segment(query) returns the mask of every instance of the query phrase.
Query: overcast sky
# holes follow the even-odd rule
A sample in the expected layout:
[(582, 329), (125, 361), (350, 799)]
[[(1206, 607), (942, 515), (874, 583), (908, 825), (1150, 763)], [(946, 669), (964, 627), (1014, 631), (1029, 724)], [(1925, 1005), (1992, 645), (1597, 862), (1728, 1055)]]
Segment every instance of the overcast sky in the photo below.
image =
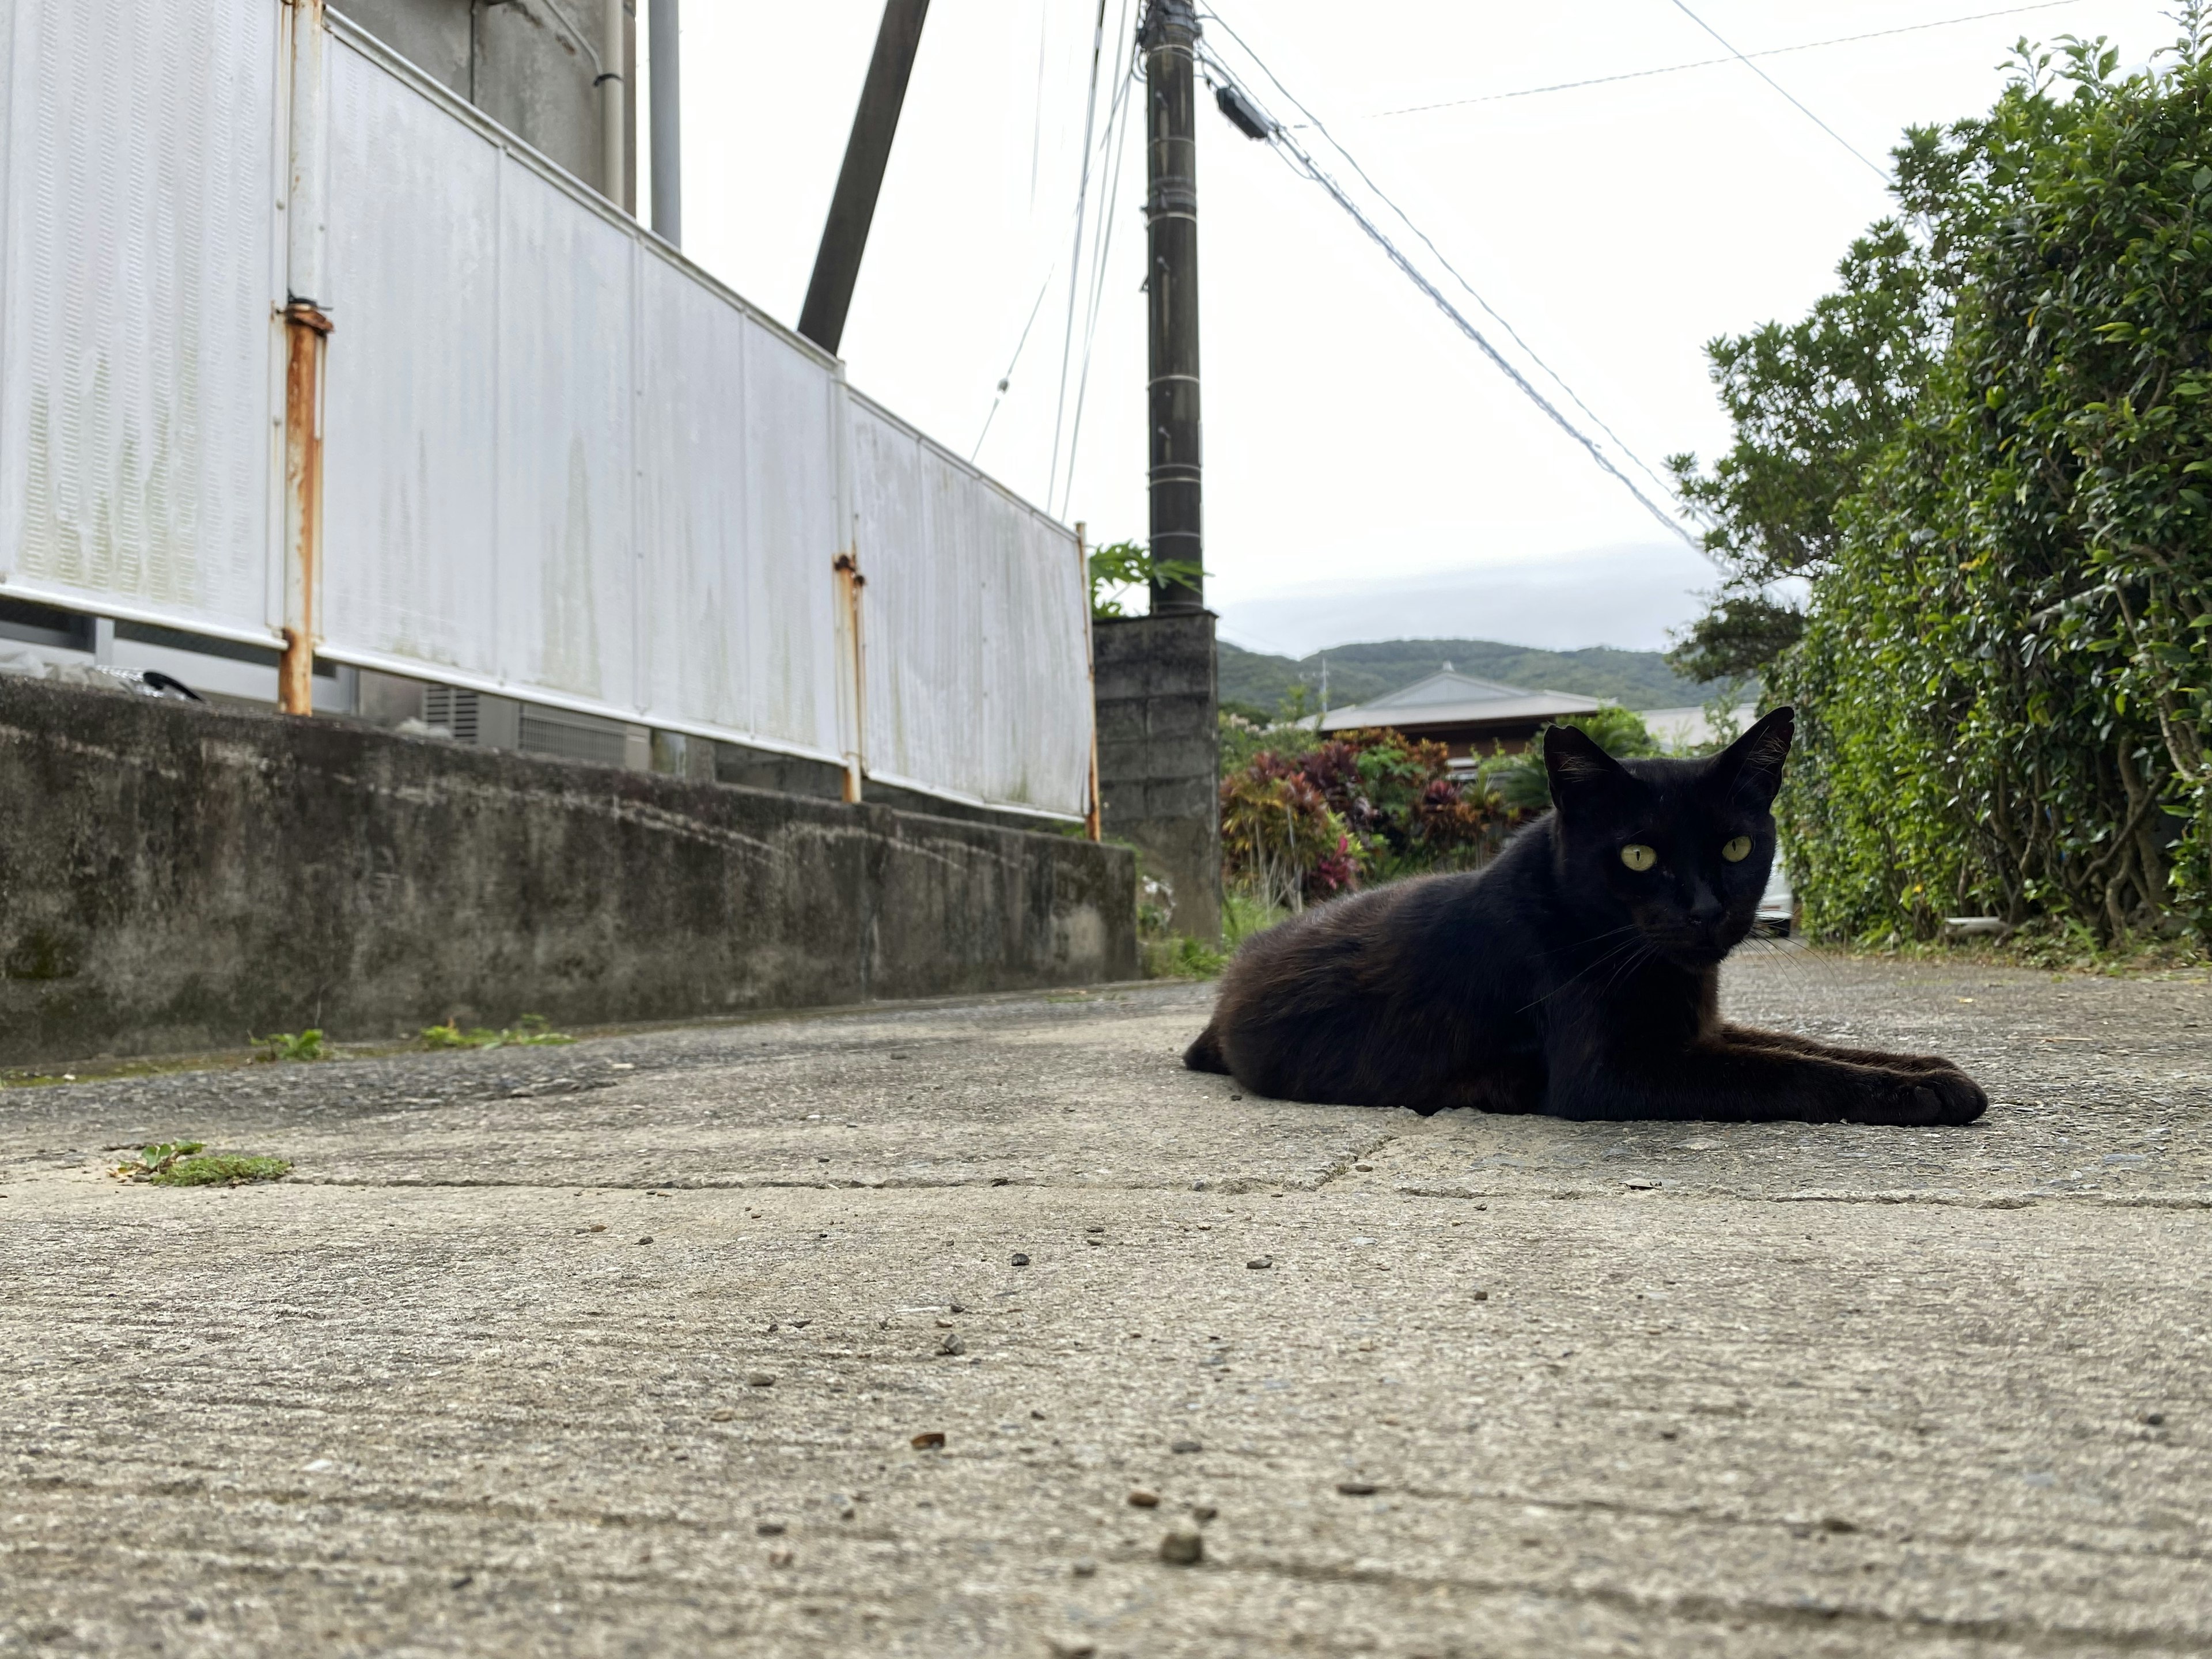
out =
[[(1798, 314), (1826, 288), (1849, 239), (1886, 210), (1880, 164), (1903, 127), (1984, 109), (2014, 38), (2107, 33), (2133, 64), (2172, 38), (2159, 0), (2080, 0), (1755, 60), (1811, 117), (1737, 61), (1561, 91), (1499, 95), (1724, 56), (1675, 0), (1589, 0), (1573, 8), (1444, 0), (1218, 0), (1208, 40), (1243, 71), (1233, 28), (1590, 409), (1644, 460), (1726, 443), (1702, 353), (1710, 337)], [(1206, 99), (1199, 113), (1207, 592), (1229, 639), (1297, 653), (1362, 638), (1468, 635), (1539, 645), (1656, 647), (1692, 615), (1712, 572), (1518, 393), (1317, 188), (1218, 116)], [(1068, 330), (1069, 270), (1097, 0), (934, 0), (843, 343), (853, 381), (963, 455), (974, 448), (1033, 307), (1036, 315), (979, 462), (1019, 492), (1109, 540), (1146, 534), (1141, 105), (1119, 174), (1094, 168), (1074, 331)], [(684, 0), (686, 250), (775, 316), (796, 320), (881, 9), (879, 0)], [(1747, 54), (1993, 11), (1992, 0), (1691, 0), (1698, 16)], [(1093, 150), (1098, 146), (1142, 0), (1109, 0)], [(1066, 458), (1088, 332), (1091, 369), (1071, 481)], [(1086, 326), (1093, 270), (1100, 271), (1095, 332)]]

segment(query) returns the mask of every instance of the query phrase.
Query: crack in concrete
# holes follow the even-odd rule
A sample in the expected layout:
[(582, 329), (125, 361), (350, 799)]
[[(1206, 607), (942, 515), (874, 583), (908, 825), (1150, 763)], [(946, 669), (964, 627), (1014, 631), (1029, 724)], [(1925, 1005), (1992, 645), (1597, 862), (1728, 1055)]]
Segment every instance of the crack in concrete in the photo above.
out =
[[(1531, 1583), (1524, 1580), (1402, 1574), (1381, 1567), (1335, 1567), (1291, 1560), (1214, 1563), (1198, 1569), (1316, 1584), (1352, 1584), (1413, 1595), (1444, 1590), (1483, 1596), (1530, 1596), (1603, 1606), (1638, 1615), (1658, 1615), (1702, 1623), (1753, 1621), (1779, 1631), (1808, 1631), (1854, 1626), (1893, 1638), (1923, 1632), (1932, 1638), (2010, 1642), (2030, 1652), (2072, 1655), (2091, 1648), (2142, 1653), (2202, 1651), (2203, 1632), (2175, 1630), (2131, 1630), (2078, 1625), (2038, 1626), (2008, 1618), (1973, 1618), (1929, 1613), (1893, 1613), (1861, 1604), (1789, 1605), (1698, 1591), (1674, 1595), (1644, 1593), (1617, 1587)], [(1115, 1559), (1131, 1562), (1146, 1558), (1123, 1551)]]
[(1355, 1151), (1333, 1164), (1311, 1189), (1316, 1192), (1324, 1191), (1334, 1182), (1348, 1172), (1358, 1164), (1364, 1161), (1370, 1161), (1386, 1147), (1400, 1138), (1395, 1132), (1386, 1132), (1363, 1150)]

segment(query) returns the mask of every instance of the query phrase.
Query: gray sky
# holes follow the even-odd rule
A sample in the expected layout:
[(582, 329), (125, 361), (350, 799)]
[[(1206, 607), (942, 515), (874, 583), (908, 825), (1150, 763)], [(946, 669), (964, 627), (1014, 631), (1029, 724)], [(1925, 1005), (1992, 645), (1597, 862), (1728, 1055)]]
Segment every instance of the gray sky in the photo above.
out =
[[(1736, 61), (1528, 97), (1497, 95), (1724, 56), (1674, 0), (1589, 0), (1575, 8), (1401, 0), (1219, 0), (1215, 9), (1553, 368), (1644, 460), (1726, 442), (1702, 356), (1710, 337), (1798, 314), (1825, 289), (1849, 240), (1886, 208), (1881, 179), (1844, 146), (1882, 163), (1902, 127), (1984, 109), (2014, 38), (2107, 33), (2134, 64), (2173, 37), (2159, 0), (2083, 0), (1756, 60), (1842, 143)], [(1364, 637), (1473, 635), (1545, 646), (1655, 646), (1692, 615), (1712, 573), (1516, 392), (1317, 188), (1224, 122), (1205, 100), (1199, 130), (1209, 597), (1231, 640), (1297, 653)], [(1106, 540), (1146, 533), (1140, 125), (1120, 167), (1095, 169), (1063, 405), (1069, 270), (1097, 0), (934, 0), (843, 346), (854, 381), (963, 455), (972, 450), (1039, 293), (1045, 296), (979, 459), (986, 470)], [(775, 316), (795, 320), (880, 12), (880, 0), (685, 0), (685, 213), (688, 251)], [(1995, 10), (1993, 0), (1690, 1), (1704, 21), (1747, 54)], [(1109, 0), (1097, 124), (1104, 131), (1121, 53), (1142, 0)], [(1073, 482), (1066, 461), (1095, 270), (1099, 297)], [(1242, 72), (1248, 64), (1218, 24), (1207, 38)]]

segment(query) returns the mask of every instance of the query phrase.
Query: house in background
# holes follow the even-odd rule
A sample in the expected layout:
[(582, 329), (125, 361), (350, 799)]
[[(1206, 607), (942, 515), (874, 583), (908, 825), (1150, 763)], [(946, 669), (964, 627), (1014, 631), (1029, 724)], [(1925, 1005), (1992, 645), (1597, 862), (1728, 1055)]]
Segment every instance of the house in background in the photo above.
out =
[(1323, 732), (1388, 726), (1412, 738), (1443, 743), (1455, 763), (1468, 763), (1498, 754), (1521, 752), (1544, 725), (1591, 713), (1602, 707), (1600, 698), (1545, 690), (1534, 691), (1458, 673), (1447, 665), (1443, 671), (1366, 702), (1328, 711), (1318, 719)]

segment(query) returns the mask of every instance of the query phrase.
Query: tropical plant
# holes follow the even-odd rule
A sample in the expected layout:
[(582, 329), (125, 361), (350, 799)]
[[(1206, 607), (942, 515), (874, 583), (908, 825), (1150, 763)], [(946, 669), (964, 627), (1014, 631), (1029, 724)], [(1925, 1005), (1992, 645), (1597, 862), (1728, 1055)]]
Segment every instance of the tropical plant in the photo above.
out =
[(1313, 736), (1287, 752), (1262, 749), (1225, 777), (1222, 787), (1224, 867), (1228, 881), (1261, 907), (1291, 910), (1356, 886), (1364, 876), (1385, 878), (1427, 870), (1469, 867), (1493, 852), (1511, 817), (1476, 781), (1455, 775), (1443, 744), (1412, 739), (1391, 729), (1373, 729)]
[(1156, 560), (1145, 544), (1123, 540), (1092, 550), (1088, 556), (1088, 574), (1092, 615), (1097, 619), (1116, 619), (1128, 615), (1121, 600), (1131, 587), (1194, 586), (1203, 573), (1196, 562), (1180, 560)]

